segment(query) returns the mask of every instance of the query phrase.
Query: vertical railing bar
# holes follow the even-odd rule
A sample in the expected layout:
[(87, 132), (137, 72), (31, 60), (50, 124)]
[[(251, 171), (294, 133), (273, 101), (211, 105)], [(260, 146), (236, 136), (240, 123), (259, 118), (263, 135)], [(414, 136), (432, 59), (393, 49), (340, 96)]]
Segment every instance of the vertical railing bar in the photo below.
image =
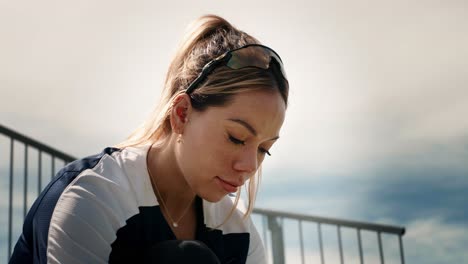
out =
[(13, 175), (14, 167), (13, 169), (14, 163), (13, 159), (14, 157), (14, 140), (11, 136), (10, 139), (10, 169), (9, 196), (9, 206), (8, 227), (8, 244), (7, 259), (9, 259), (11, 252), (12, 229), (12, 224), (13, 218), (12, 220), (13, 202)]
[(284, 240), (284, 235), (283, 231), (284, 227), (284, 219), (286, 218), (282, 217), (280, 218), (281, 224), (281, 231), (282, 237), (281, 235), (282, 244), (281, 242), (282, 246), (282, 258), (283, 264), (285, 263), (285, 253), (284, 255), (285, 251)]
[(381, 264), (384, 264), (384, 255), (382, 245), (381, 232), (378, 232), (378, 239), (379, 249)]
[(324, 264), (325, 262), (324, 258), (323, 245), (322, 236), (321, 227), (321, 223), (319, 222), (317, 226), (318, 227), (319, 241), (320, 250), (321, 258), (321, 263)]
[(404, 255), (404, 251), (402, 239), (402, 235), (397, 235), (399, 236), (399, 240), (400, 252), (401, 264), (405, 264)]
[(344, 264), (343, 253), (342, 241), (341, 234), (341, 227), (339, 224), (337, 227), (338, 240), (339, 244), (340, 261), (341, 264)]
[(302, 264), (306, 263), (305, 262), (304, 250), (303, 239), (302, 221), (303, 220), (299, 220), (299, 230), (300, 242), (300, 246), (301, 256)]
[(51, 181), (55, 175), (55, 156), (51, 155)]
[(268, 215), (268, 227), (271, 233), (271, 248), (273, 264), (284, 264), (285, 262), (283, 230), (283, 217), (280, 217)]
[(28, 182), (28, 145), (26, 142), (24, 145), (25, 150), (24, 151), (24, 165), (25, 163), (24, 170), (24, 189), (23, 187), (24, 192), (23, 197), (24, 201), (23, 208), (23, 215), (25, 218), (27, 211), (27, 202)]
[(42, 175), (42, 152), (39, 148), (38, 151), (38, 184), (37, 182), (38, 194), (37, 193), (38, 197), (41, 192), (42, 188), (42, 179), (41, 181)]
[(357, 230), (358, 238), (359, 252), (360, 256), (360, 260), (361, 264), (364, 264), (363, 253), (361, 238), (361, 229), (358, 228)]
[(267, 256), (269, 256), (268, 242), (267, 237), (267, 217), (266, 215), (262, 215), (262, 219), (263, 235), (263, 241), (266, 253), (265, 251), (265, 254)]

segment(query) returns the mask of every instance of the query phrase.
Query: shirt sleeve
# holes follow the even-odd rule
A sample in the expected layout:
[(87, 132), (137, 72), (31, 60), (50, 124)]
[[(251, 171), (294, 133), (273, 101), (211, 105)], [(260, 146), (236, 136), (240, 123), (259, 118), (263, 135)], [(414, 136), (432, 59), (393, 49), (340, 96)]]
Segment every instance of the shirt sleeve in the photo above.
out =
[(108, 259), (111, 251), (111, 244), (116, 238), (116, 231), (124, 224), (124, 220), (119, 216), (119, 206), (116, 197), (112, 195), (112, 183), (106, 183), (97, 177), (90, 175), (79, 177), (80, 182), (76, 182), (70, 185), (61, 195), (54, 210), (50, 223), (47, 247), (47, 262), (52, 264), (57, 263), (68, 263), (73, 264), (84, 263), (108, 263)]

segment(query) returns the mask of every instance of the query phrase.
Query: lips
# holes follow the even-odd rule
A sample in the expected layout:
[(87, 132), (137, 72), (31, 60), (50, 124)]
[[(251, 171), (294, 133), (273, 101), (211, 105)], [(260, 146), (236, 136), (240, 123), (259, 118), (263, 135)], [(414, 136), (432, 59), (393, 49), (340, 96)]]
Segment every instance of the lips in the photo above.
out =
[(215, 179), (217, 182), (226, 192), (231, 193), (237, 192), (239, 186), (238, 186), (234, 184), (224, 180), (219, 177), (216, 177)]

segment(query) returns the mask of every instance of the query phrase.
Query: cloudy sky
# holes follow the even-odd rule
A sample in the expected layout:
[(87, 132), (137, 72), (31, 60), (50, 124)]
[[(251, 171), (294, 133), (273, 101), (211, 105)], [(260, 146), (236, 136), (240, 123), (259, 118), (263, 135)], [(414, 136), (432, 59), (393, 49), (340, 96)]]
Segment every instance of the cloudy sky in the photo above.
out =
[[(465, 245), (468, 241), (468, 117), (468, 4), (464, 1), (361, 1), (265, 1), (173, 1), (161, 3), (157, 1), (23, 1), (0, 0), (0, 124), (4, 125), (77, 157), (96, 153), (106, 146), (120, 142), (149, 114), (159, 97), (165, 72), (188, 23), (202, 14), (211, 13), (220, 15), (276, 50), (283, 59), (291, 86), (290, 104), (280, 140), (272, 150), (273, 156), (265, 161), (262, 185), (257, 203), (258, 207), (401, 226), (407, 229), (404, 240), (407, 263), (460, 263), (468, 261)], [(294, 250), (288, 253), (288, 263), (295, 263)], [(0, 187), (7, 186), (6, 176), (2, 174)], [(317, 252), (311, 250), (307, 260), (312, 260)], [(1, 246), (0, 258), (4, 259), (5, 251)], [(3, 188), (2, 201), (8, 196)], [(0, 142), (3, 152), (8, 145)]]

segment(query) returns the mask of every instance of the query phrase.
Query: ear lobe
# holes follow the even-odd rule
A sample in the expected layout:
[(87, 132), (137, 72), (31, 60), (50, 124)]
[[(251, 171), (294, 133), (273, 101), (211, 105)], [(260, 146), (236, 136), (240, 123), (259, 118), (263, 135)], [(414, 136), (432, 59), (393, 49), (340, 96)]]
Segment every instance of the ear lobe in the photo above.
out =
[(182, 134), (188, 119), (191, 109), (191, 102), (189, 97), (187, 94), (183, 93), (174, 98), (174, 100), (172, 106), (170, 117), (171, 125), (172, 129), (175, 133)]

